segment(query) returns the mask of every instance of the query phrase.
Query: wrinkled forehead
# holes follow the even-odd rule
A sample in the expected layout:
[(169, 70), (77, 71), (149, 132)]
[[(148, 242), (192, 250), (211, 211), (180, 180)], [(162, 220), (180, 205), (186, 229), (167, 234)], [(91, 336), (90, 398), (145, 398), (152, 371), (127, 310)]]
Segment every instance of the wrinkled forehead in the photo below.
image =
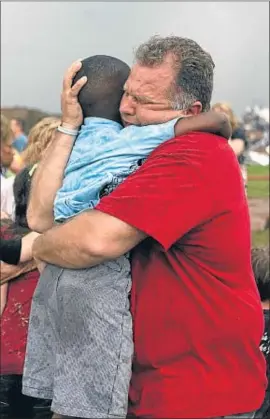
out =
[(175, 74), (173, 68), (169, 65), (162, 65), (154, 67), (149, 67), (135, 64), (131, 70), (131, 72), (127, 81), (125, 84), (124, 89), (130, 94), (136, 96), (146, 96), (156, 98), (162, 98), (168, 95), (168, 91), (174, 82)]

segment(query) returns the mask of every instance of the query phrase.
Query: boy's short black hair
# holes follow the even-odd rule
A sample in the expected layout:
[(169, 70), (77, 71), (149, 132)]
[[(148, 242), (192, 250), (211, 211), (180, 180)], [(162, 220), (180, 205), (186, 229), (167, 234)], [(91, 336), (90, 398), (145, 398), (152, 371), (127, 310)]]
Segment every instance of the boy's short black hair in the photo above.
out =
[(260, 295), (262, 301), (270, 300), (270, 279), (269, 274), (270, 276), (269, 261), (269, 247), (261, 247), (259, 248), (253, 248), (251, 253), (252, 259), (252, 266), (255, 278), (258, 288)]
[(99, 117), (121, 122), (119, 107), (123, 92), (123, 87), (130, 73), (130, 67), (122, 61), (116, 58), (104, 55), (96, 55), (82, 60), (82, 67), (76, 75), (73, 81), (73, 85), (79, 79), (85, 75), (87, 78), (87, 82), (80, 91), (78, 98), (83, 111), (83, 117)]

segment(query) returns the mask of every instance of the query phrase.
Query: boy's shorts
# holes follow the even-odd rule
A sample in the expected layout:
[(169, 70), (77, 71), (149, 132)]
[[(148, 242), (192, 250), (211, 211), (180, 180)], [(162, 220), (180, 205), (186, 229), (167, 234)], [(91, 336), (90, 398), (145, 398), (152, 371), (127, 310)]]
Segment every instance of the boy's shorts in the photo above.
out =
[(126, 417), (133, 351), (132, 320), (129, 308), (129, 294), (131, 287), (130, 262), (125, 255), (116, 260), (104, 263), (92, 268), (79, 270), (62, 269), (52, 265), (47, 265), (40, 279), (33, 298), (30, 321), (23, 381), (23, 394), (39, 398), (52, 399), (52, 411), (62, 415), (86, 418)]

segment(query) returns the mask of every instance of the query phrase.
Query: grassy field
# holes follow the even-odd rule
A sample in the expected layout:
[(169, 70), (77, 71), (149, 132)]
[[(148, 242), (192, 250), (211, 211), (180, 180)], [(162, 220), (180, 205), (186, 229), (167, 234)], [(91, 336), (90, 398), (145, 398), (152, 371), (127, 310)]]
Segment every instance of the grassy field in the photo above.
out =
[[(253, 198), (258, 198), (269, 199), (269, 171), (269, 167), (266, 167), (254, 165), (248, 167), (248, 177), (251, 177), (251, 180), (248, 181), (248, 197), (252, 199)], [(253, 246), (265, 246), (269, 245), (269, 229), (264, 231), (254, 231), (252, 234), (252, 240)], [(268, 180), (252, 180), (252, 176), (267, 176)]]
[[(254, 165), (255, 166), (249, 166), (248, 169), (248, 176), (250, 179), (248, 182), (248, 197), (251, 198), (265, 198), (269, 197), (269, 167), (266, 167)], [(260, 180), (254, 180), (251, 178), (255, 176), (262, 176), (268, 177), (268, 180), (264, 179)]]
[(250, 165), (249, 167), (248, 165), (248, 175), (251, 176), (269, 176), (269, 167), (267, 166), (254, 165)]
[(248, 183), (248, 187), (247, 189), (249, 198), (265, 198), (269, 197), (269, 181), (265, 180), (257, 180), (259, 181), (253, 180), (249, 180)]
[(267, 246), (269, 246), (269, 241), (270, 237), (269, 233), (269, 229), (268, 229), (264, 231), (256, 231), (252, 233), (252, 245), (256, 247)]

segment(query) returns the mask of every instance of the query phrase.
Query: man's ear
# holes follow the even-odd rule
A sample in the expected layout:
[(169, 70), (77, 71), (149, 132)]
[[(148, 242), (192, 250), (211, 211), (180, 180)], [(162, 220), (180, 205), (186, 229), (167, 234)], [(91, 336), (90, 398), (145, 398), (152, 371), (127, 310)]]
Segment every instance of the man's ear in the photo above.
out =
[(200, 101), (197, 101), (193, 103), (191, 107), (187, 110), (187, 113), (190, 115), (197, 115), (202, 112), (202, 105)]

